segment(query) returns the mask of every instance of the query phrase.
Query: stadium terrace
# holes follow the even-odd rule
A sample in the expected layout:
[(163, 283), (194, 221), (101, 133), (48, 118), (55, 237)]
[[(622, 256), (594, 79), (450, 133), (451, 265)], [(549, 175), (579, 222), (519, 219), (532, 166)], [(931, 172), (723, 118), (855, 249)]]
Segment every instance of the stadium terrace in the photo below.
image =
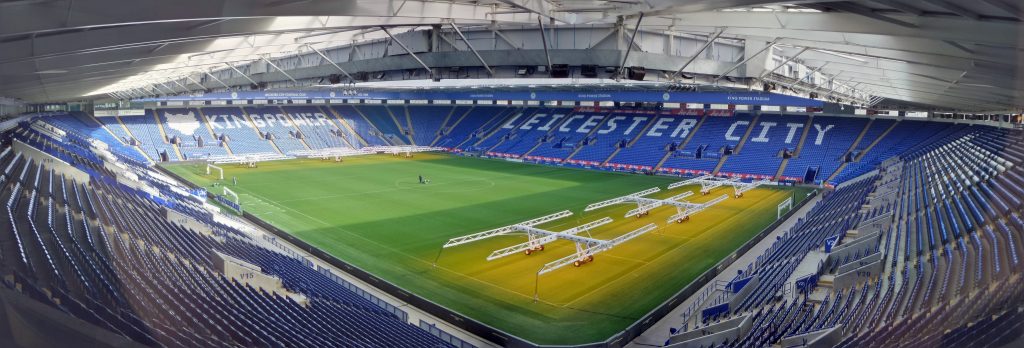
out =
[(629, 0), (371, 1), (56, 1), (0, 2), (0, 242), (0, 347), (306, 347), (542, 348), (911, 347), (1020, 347), (1024, 334), (1024, 104), (1020, 68), (1022, 6), (1007, 0), (802, 1), (798, 2)]

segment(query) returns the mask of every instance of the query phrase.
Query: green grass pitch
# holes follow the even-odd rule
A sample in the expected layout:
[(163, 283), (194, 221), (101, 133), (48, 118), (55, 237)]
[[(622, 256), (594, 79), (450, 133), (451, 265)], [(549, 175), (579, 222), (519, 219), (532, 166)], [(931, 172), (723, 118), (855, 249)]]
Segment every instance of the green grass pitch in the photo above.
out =
[[(757, 188), (739, 199), (731, 198), (732, 188), (720, 187), (707, 196), (693, 195), (690, 201), (699, 202), (730, 193), (730, 198), (681, 224), (665, 222), (676, 209), (662, 206), (643, 218), (623, 218), (624, 213), (636, 205), (618, 205), (587, 213), (581, 211), (588, 204), (657, 186), (664, 190), (653, 196), (668, 197), (689, 190), (699, 191), (699, 186), (665, 190), (677, 178), (596, 172), (420, 152), (414, 159), (381, 155), (346, 158), (343, 163), (315, 160), (296, 160), (262, 163), (254, 170), (235, 165), (224, 165), (225, 184), (240, 194), (244, 209), (317, 247), (416, 294), (513, 335), (541, 344), (576, 344), (602, 341), (627, 327), (739, 247), (776, 219), (776, 206), (790, 195), (801, 201), (810, 188)], [(445, 249), (434, 267), (440, 248), (448, 239), (535, 218), (568, 209), (575, 215), (539, 227), (560, 230), (608, 216), (616, 221), (589, 232), (593, 238), (610, 239), (654, 221), (660, 227), (656, 230), (595, 256), (595, 261), (578, 268), (570, 266), (536, 277), (537, 270), (544, 264), (571, 254), (576, 249), (572, 243), (557, 240), (535, 255), (515, 255), (489, 262), (484, 259), (492, 251), (526, 241), (524, 236), (503, 236)], [(167, 169), (209, 189), (215, 178), (205, 175), (205, 164), (171, 164)], [(419, 174), (430, 180), (430, 184), (418, 184)], [(238, 177), (238, 186), (230, 186), (232, 177)], [(540, 300), (534, 303), (535, 288)]]

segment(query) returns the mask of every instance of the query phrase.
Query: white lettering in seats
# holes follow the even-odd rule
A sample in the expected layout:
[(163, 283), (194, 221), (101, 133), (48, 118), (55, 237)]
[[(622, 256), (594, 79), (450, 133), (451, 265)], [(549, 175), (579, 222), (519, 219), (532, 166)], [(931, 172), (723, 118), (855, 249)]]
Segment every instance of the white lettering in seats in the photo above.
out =
[(725, 139), (729, 141), (739, 141), (741, 137), (733, 134), (740, 125), (749, 125), (750, 121), (736, 121), (730, 126), (725, 135)]
[(768, 133), (771, 128), (778, 124), (774, 122), (760, 122), (759, 124), (762, 128), (758, 136), (750, 139), (753, 142), (757, 142), (761, 143), (768, 142), (770, 139), (766, 137)]
[(822, 130), (821, 125), (817, 124), (813, 124), (818, 133), (817, 134), (814, 145), (820, 145), (822, 144), (825, 133), (835, 127), (833, 126), (835, 125), (828, 125), (823, 129)]

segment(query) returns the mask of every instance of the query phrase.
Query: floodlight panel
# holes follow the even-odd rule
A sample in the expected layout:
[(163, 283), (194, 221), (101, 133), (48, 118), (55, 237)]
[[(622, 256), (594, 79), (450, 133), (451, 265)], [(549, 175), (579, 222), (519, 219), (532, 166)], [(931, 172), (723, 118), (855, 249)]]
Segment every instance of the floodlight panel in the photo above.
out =
[(692, 196), (694, 193), (692, 191), (688, 191), (668, 198), (668, 200), (677, 201)]
[(484, 239), (499, 235), (503, 235), (514, 231), (513, 226), (507, 226), (473, 234), (451, 239), (443, 245), (443, 248), (451, 247), (468, 243), (475, 241)]
[(656, 201), (644, 204), (627, 212), (624, 217), (630, 217), (635, 216), (640, 213), (654, 209), (662, 206), (665, 203), (662, 201)]
[(697, 204), (695, 203), (683, 203), (677, 207), (684, 208), (684, 210), (673, 215), (665, 221), (670, 222), (675, 221), (700, 212), (729, 198), (728, 195), (723, 195), (706, 202)]
[(537, 235), (551, 236), (555, 236), (556, 238), (568, 240), (580, 243), (592, 244), (605, 242), (603, 240), (569, 234), (558, 233), (536, 228), (527, 226), (516, 225), (515, 228), (520, 231)]
[(557, 239), (557, 235), (548, 235), (540, 238), (497, 250), (491, 253), (486, 259), (488, 261), (519, 253), (531, 248), (551, 242)]
[(706, 180), (712, 178), (712, 176), (706, 174), (701, 176), (693, 178), (679, 182), (673, 183), (668, 186), (668, 189), (673, 189), (678, 187), (685, 186), (697, 183), (701, 181)]
[(610, 249), (617, 245), (653, 230), (657, 228), (657, 224), (651, 223), (638, 229), (611, 240), (592, 246), (572, 255), (567, 256), (552, 262), (546, 264), (538, 271), (538, 275), (544, 274), (573, 263), (584, 258)]
[(729, 199), (729, 194), (723, 194), (718, 196), (718, 198), (701, 204), (704, 208), (708, 208), (712, 206), (716, 205), (723, 202), (724, 201)]
[(604, 217), (604, 218), (597, 220), (560, 232), (561, 233), (569, 233), (573, 234), (592, 229), (612, 222), (614, 221), (608, 217)]
[(515, 225), (532, 226), (541, 224), (563, 218), (569, 216), (573, 214), (570, 210), (565, 210), (560, 212), (537, 218), (520, 223)]
[[(582, 232), (588, 230), (613, 222), (612, 218), (607, 217), (594, 221), (553, 234), (548, 235), (529, 241), (494, 251), (487, 257), (487, 261), (519, 253), (532, 248), (552, 242), (558, 239), (569, 239), (561, 237)], [(528, 233), (532, 233), (536, 231), (524, 231)]]
[(612, 205), (624, 202), (628, 202), (635, 201), (637, 198), (661, 191), (660, 187), (655, 187), (649, 189), (619, 197), (596, 203), (591, 204), (586, 207), (583, 211), (590, 211), (598, 209)]
[(621, 203), (626, 201), (631, 197), (620, 197), (588, 205), (583, 211), (590, 211), (598, 209), (612, 205)]

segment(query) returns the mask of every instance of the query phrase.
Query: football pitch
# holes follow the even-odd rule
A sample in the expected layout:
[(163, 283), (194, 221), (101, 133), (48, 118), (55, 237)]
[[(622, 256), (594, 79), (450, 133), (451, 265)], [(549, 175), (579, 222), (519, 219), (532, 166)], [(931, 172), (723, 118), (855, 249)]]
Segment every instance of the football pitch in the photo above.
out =
[[(699, 186), (665, 189), (679, 178), (612, 173), (534, 165), (421, 152), (412, 159), (380, 155), (345, 158), (344, 163), (316, 160), (294, 160), (260, 163), (258, 169), (224, 164), (224, 184), (239, 194), (245, 210), (320, 249), (422, 297), (501, 330), (539, 344), (578, 344), (602, 341), (633, 323), (727, 256), (775, 220), (777, 204), (792, 196), (796, 206), (812, 189), (771, 186), (754, 189), (740, 198), (732, 198), (732, 187), (719, 187), (706, 196), (699, 195)], [(604, 241), (655, 222), (659, 228), (595, 256), (595, 260), (580, 267), (568, 266), (536, 277), (541, 265), (575, 253), (575, 244), (562, 240), (549, 243), (544, 250), (530, 255), (518, 254), (487, 262), (490, 252), (527, 241), (524, 235), (501, 236), (441, 250), (447, 240), (563, 211), (570, 210), (574, 215), (537, 227), (558, 231), (610, 216), (614, 221), (583, 234)], [(654, 187), (663, 189), (650, 197), (667, 198), (692, 189), (696, 193), (686, 199), (697, 204), (728, 193), (731, 197), (679, 224), (665, 221), (677, 211), (672, 207), (657, 208), (643, 218), (622, 216), (636, 204), (622, 204), (583, 213), (585, 205)], [(205, 174), (205, 164), (171, 164), (164, 167), (194, 183), (220, 194), (211, 186), (216, 178)], [(420, 185), (419, 175), (431, 181)]]

